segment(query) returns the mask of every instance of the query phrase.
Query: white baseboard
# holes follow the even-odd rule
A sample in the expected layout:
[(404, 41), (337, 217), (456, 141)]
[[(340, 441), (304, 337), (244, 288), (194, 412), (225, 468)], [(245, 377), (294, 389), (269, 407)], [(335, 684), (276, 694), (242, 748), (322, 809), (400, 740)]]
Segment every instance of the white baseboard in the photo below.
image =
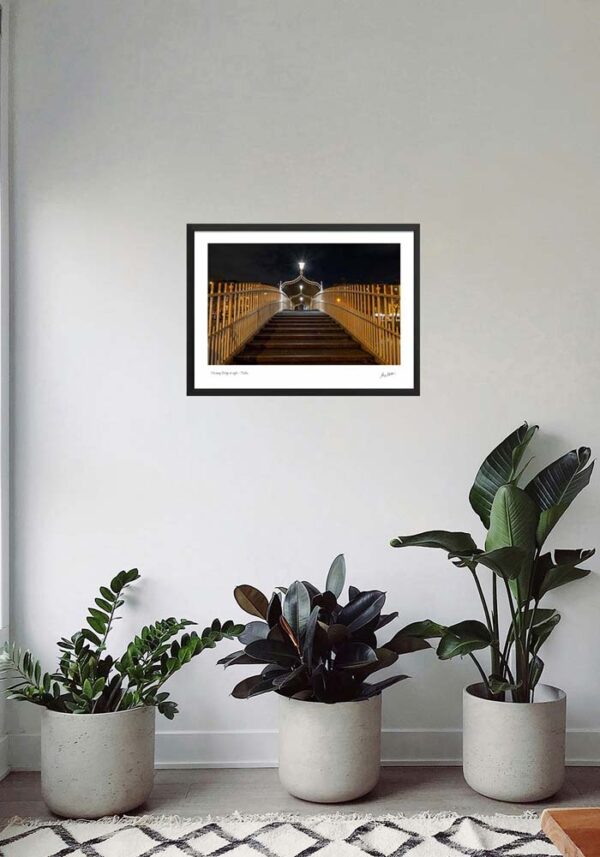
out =
[[(277, 732), (273, 730), (254, 730), (250, 731), (196, 732), (158, 732), (156, 742), (156, 763), (158, 768), (196, 768), (229, 767), (234, 768), (275, 767), (277, 763)], [(387, 765), (461, 765), (461, 730), (408, 730), (384, 729), (382, 737), (382, 764)], [(600, 730), (570, 730), (567, 734), (567, 765), (600, 765)], [(11, 770), (40, 770), (40, 734), (15, 734), (10, 736), (9, 762)], [(2, 744), (0, 740), (0, 770), (2, 763)]]

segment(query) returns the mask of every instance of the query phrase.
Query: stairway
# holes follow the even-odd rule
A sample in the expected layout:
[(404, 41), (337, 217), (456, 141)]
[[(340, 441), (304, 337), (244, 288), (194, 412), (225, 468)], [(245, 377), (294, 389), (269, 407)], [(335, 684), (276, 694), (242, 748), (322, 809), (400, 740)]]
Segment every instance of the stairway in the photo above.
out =
[(286, 364), (317, 365), (374, 364), (376, 360), (367, 352), (331, 317), (321, 311), (281, 311), (272, 317), (245, 346), (232, 362), (239, 365), (258, 364), (263, 365)]

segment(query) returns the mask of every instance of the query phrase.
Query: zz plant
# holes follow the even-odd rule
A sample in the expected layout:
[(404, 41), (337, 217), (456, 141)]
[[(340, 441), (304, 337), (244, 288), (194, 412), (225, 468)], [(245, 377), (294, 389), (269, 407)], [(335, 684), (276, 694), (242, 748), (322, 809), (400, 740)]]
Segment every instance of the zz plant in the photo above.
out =
[(374, 673), (395, 663), (401, 654), (430, 648), (430, 644), (421, 636), (411, 635), (409, 626), (399, 631), (383, 646), (378, 645), (375, 633), (398, 617), (397, 612), (385, 615), (381, 614), (386, 598), (385, 593), (376, 590), (364, 591), (350, 585), (348, 603), (342, 604), (338, 601), (344, 588), (346, 574), (344, 557), (340, 554), (332, 563), (323, 592), (307, 581), (295, 581), (289, 588), (279, 587), (268, 600), (262, 592), (249, 584), (236, 587), (234, 597), (241, 608), (254, 617), (239, 638), (246, 648), (230, 654), (218, 662), (226, 667), (236, 664), (263, 666), (260, 672), (239, 682), (231, 694), (237, 698), (248, 698), (271, 691), (300, 700), (331, 703), (367, 698), (408, 677), (404, 675), (393, 675), (373, 684), (365, 680)]
[[(524, 423), (500, 443), (488, 456), (479, 469), (469, 495), (470, 504), (487, 531), (483, 550), (478, 548), (470, 533), (436, 530), (395, 538), (390, 542), (393, 547), (417, 546), (444, 550), (455, 566), (466, 569), (471, 574), (482, 605), (484, 621), (470, 619), (448, 627), (429, 620), (414, 625), (412, 632), (427, 638), (440, 638), (436, 653), (441, 660), (468, 655), (477, 667), (489, 698), (504, 700), (507, 694), (513, 702), (531, 702), (545, 666), (538, 653), (560, 620), (560, 615), (554, 608), (540, 607), (540, 603), (551, 590), (587, 576), (590, 570), (579, 567), (595, 553), (592, 549), (544, 550), (546, 540), (573, 500), (589, 483), (593, 468), (590, 449), (586, 447), (572, 450), (551, 463), (523, 485), (523, 474), (532, 459), (522, 466), (523, 457), (538, 428)], [(499, 599), (502, 592), (508, 608), (508, 626), (502, 634)], [(475, 652), (488, 649), (490, 654), (490, 673), (486, 674)], [(487, 596), (480, 575), (492, 572)]]
[(57, 672), (43, 673), (40, 662), (28, 651), (23, 651), (15, 645), (6, 646), (0, 658), (1, 677), (8, 681), (8, 698), (30, 702), (58, 712), (78, 714), (94, 714), (121, 711), (141, 706), (154, 706), (170, 720), (178, 711), (177, 705), (162, 688), (168, 679), (206, 648), (214, 648), (218, 641), (237, 637), (245, 628), (230, 621), (221, 624), (217, 619), (199, 635), (195, 630), (189, 633), (183, 629), (196, 624), (186, 619), (167, 618), (144, 627), (128, 645), (124, 653), (115, 660), (107, 651), (107, 639), (125, 599), (125, 590), (141, 576), (137, 569), (119, 572), (111, 581), (109, 586), (101, 586), (94, 607), (89, 608), (85, 627), (68, 638), (62, 638), (57, 644), (61, 652)]

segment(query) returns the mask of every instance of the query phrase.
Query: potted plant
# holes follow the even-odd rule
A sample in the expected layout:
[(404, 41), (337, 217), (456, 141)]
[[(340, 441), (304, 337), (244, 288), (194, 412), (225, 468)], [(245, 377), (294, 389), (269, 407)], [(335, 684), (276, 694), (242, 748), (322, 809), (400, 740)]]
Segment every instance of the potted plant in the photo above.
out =
[(46, 673), (29, 651), (22, 652), (16, 645), (7, 646), (0, 658), (0, 669), (8, 682), (8, 698), (30, 702), (43, 708), (41, 726), (43, 797), (51, 811), (62, 816), (91, 818), (124, 813), (142, 804), (148, 797), (153, 786), (154, 768), (155, 709), (171, 720), (177, 712), (177, 706), (162, 687), (170, 677), (206, 648), (213, 648), (219, 640), (237, 637), (244, 626), (216, 620), (200, 634), (184, 630), (195, 623), (185, 619), (166, 618), (144, 627), (116, 660), (107, 651), (107, 639), (124, 601), (125, 590), (141, 576), (137, 569), (119, 572), (108, 585), (102, 587), (86, 618), (86, 627), (58, 643), (61, 653), (56, 673)]
[[(470, 503), (486, 529), (484, 549), (478, 548), (470, 533), (436, 530), (392, 539), (392, 547), (420, 546), (443, 549), (455, 566), (470, 572), (480, 598), (484, 621), (472, 619), (446, 626), (428, 620), (413, 627), (411, 633), (439, 639), (437, 654), (442, 661), (458, 656), (472, 658), (482, 680), (466, 688), (463, 697), (463, 763), (465, 777), (470, 786), (484, 795), (507, 801), (536, 801), (549, 797), (560, 788), (564, 775), (566, 696), (563, 690), (539, 683), (544, 667), (539, 651), (561, 619), (554, 608), (539, 606), (547, 594), (556, 588), (589, 575), (589, 570), (579, 567), (592, 556), (595, 550), (544, 550), (546, 540), (575, 497), (588, 485), (593, 468), (588, 447), (570, 450), (521, 486), (528, 463), (522, 466), (523, 457), (538, 427), (524, 423), (491, 452), (479, 469), (469, 495)], [(485, 671), (477, 653), (488, 649), (491, 667)], [(491, 573), (491, 581), (486, 584), (481, 575)], [(500, 611), (500, 598), (505, 601), (505, 613)], [(509, 618), (502, 632), (503, 614)]]
[(377, 682), (367, 681), (375, 672), (392, 665), (401, 654), (431, 647), (426, 640), (401, 630), (381, 647), (377, 642), (376, 632), (395, 619), (398, 613), (381, 614), (387, 596), (378, 590), (361, 591), (351, 585), (347, 604), (338, 603), (345, 583), (345, 561), (341, 554), (332, 563), (323, 592), (307, 581), (296, 581), (287, 589), (280, 586), (269, 599), (252, 585), (237, 586), (233, 594), (239, 606), (255, 618), (239, 637), (246, 647), (218, 661), (227, 667), (237, 664), (261, 666), (260, 672), (239, 682), (233, 690), (233, 697), (246, 699), (271, 691), (278, 693), (280, 712), (279, 747), (279, 773), (281, 782), (290, 793), (305, 800), (320, 802), (338, 802), (351, 800), (370, 791), (378, 782), (380, 765), (381, 691), (408, 676), (394, 675)]

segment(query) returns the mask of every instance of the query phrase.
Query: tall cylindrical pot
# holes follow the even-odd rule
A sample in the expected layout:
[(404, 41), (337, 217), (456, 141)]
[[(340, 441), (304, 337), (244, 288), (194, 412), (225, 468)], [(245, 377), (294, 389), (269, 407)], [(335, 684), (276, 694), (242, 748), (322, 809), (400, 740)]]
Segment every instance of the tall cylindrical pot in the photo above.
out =
[(380, 770), (381, 736), (381, 695), (368, 699), (330, 704), (297, 700), (281, 696), (279, 726), (279, 775), (282, 785), (293, 795), (305, 800), (321, 803), (336, 803), (352, 800), (372, 790), (378, 782)]
[(529, 802), (543, 800), (555, 794), (560, 788), (564, 779), (565, 756), (566, 694), (560, 689), (546, 685), (537, 685), (534, 703), (515, 703), (507, 701), (493, 701), (485, 698), (484, 684), (475, 684), (465, 688), (463, 695), (463, 768), (466, 781), (477, 792), (498, 800), (513, 802)]
[(99, 714), (68, 714), (44, 710), (42, 717), (42, 792), (44, 800), (52, 812), (65, 817), (90, 819), (125, 813), (141, 805), (149, 796), (153, 786), (154, 774), (155, 707), (146, 706), (120, 712)]

